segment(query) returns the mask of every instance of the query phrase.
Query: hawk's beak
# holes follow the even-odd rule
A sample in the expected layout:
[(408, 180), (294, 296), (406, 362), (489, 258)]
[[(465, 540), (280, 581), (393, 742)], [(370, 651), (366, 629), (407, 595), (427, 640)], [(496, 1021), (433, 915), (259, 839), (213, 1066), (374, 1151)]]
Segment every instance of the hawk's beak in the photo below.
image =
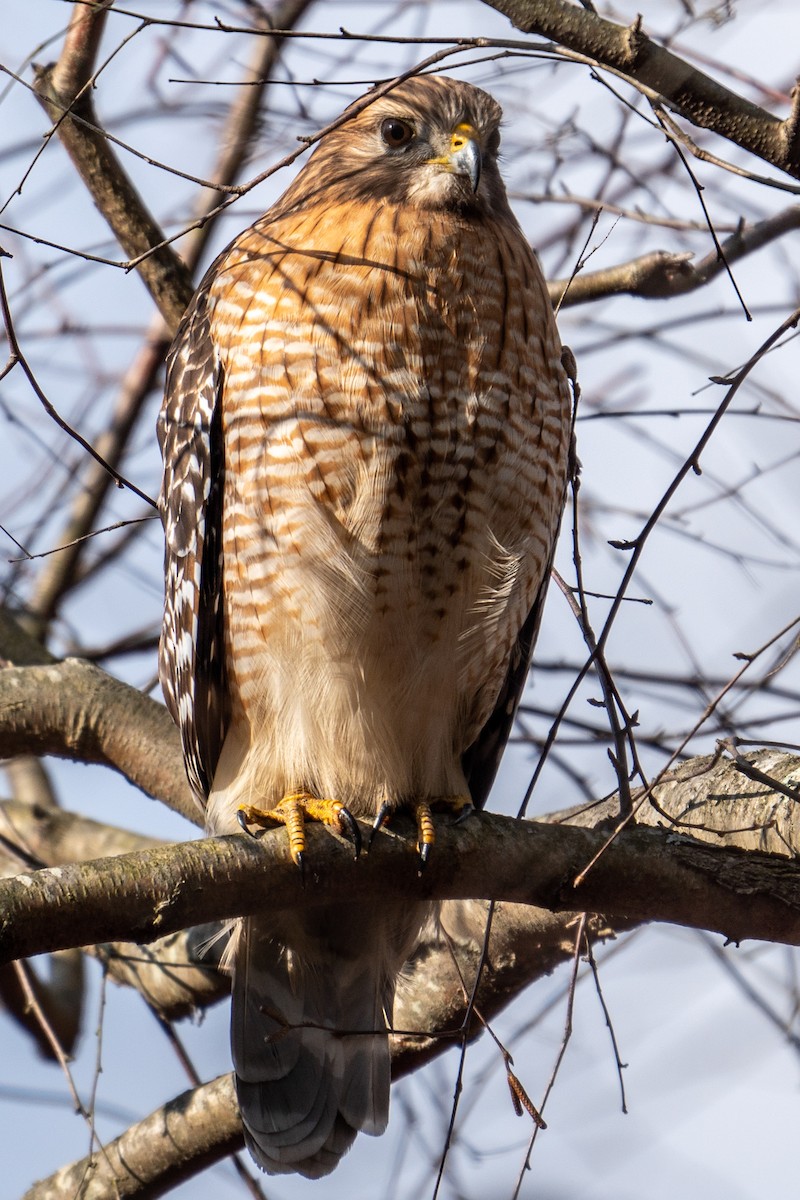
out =
[(478, 135), (474, 127), (467, 123), (461, 123), (454, 129), (451, 138), (451, 149), (448, 158), (449, 165), (453, 173), (468, 176), (473, 192), (477, 192), (481, 171), (482, 159)]
[(468, 177), (473, 192), (477, 192), (480, 178), (482, 161), (479, 135), (473, 126), (463, 121), (452, 131), (450, 149), (448, 154), (427, 160), (430, 163), (440, 164), (451, 173)]

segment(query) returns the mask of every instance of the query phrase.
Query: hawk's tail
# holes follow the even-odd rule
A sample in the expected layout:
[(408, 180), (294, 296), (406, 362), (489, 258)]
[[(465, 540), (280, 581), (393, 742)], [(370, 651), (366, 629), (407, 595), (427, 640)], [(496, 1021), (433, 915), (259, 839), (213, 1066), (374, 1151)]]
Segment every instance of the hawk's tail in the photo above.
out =
[(276, 919), (251, 918), (243, 922), (234, 956), (232, 1043), (237, 1092), (248, 1147), (258, 1163), (269, 1173), (297, 1172), (314, 1179), (332, 1171), (359, 1131), (382, 1134), (388, 1121), (390, 1065), (385, 1013), (391, 1014), (396, 976), (404, 959), (386, 951), (397, 947), (397, 928), (387, 928), (387, 914), (365, 916), (364, 909), (345, 905), (296, 916), (280, 913)]

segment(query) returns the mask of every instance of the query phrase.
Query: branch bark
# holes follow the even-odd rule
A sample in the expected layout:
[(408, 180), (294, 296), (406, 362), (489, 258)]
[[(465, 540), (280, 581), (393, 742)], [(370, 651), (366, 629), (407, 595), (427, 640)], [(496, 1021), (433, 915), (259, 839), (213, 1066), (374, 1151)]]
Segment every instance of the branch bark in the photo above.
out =
[(183, 1093), (136, 1124), (97, 1153), (65, 1167), (28, 1190), (22, 1200), (72, 1200), (79, 1195), (82, 1200), (104, 1200), (137, 1196), (155, 1198), (236, 1150), (242, 1148), (241, 1125), (230, 1074)]
[[(673, 830), (628, 826), (606, 847), (606, 832), (572, 825), (521, 821), (479, 813), (459, 827), (440, 827), (436, 856), (420, 880), (412, 839), (392, 832), (375, 839), (373, 852), (354, 864), (341, 841), (312, 826), (309, 830), (309, 855), (314, 871), (313, 890), (303, 887), (281, 830), (258, 841), (238, 835), (170, 846), (29, 873), (0, 883), (0, 962), (79, 944), (120, 940), (149, 941), (194, 924), (227, 919), (259, 911), (346, 900), (373, 902), (378, 895), (439, 899), (492, 899), (535, 905), (556, 912), (584, 910), (635, 921), (655, 920), (718, 931), (734, 942), (752, 938), (800, 945), (800, 866), (781, 855), (711, 845)], [(707, 765), (702, 785), (708, 795), (717, 790), (716, 774), (731, 767)], [(597, 861), (577, 888), (574, 881), (599, 853)]]
[(712, 251), (697, 262), (693, 262), (691, 253), (672, 253), (664, 251), (654, 251), (630, 261), (602, 270), (577, 274), (569, 279), (555, 280), (548, 283), (551, 300), (562, 308), (595, 301), (612, 295), (627, 294), (646, 299), (667, 299), (699, 289), (736, 262), (773, 241), (800, 227), (800, 205), (793, 205), (777, 215), (749, 227), (744, 224), (721, 244), (721, 253)]
[(519, 31), (545, 37), (603, 68), (607, 68), (627, 78), (696, 126), (716, 133), (795, 178), (800, 178), (800, 131), (798, 127), (798, 109), (800, 93), (796, 90), (791, 115), (782, 120), (733, 92), (651, 40), (642, 29), (640, 16), (626, 28), (566, 0), (484, 0), (492, 7), (504, 14)]
[(110, 2), (95, 7), (80, 5), (74, 7), (62, 53), (56, 64), (37, 69), (34, 90), (52, 121), (66, 150), (98, 208), (108, 222), (130, 260), (146, 255), (137, 268), (170, 330), (175, 330), (194, 290), (189, 270), (170, 246), (159, 245), (163, 240), (162, 231), (124, 170), (97, 121), (92, 99), (94, 62)]
[(0, 694), (3, 700), (0, 716), (0, 755), (6, 757), (21, 754), (53, 754), (78, 761), (114, 767), (149, 796), (156, 797), (196, 824), (203, 819), (183, 773), (179, 733), (164, 707), (92, 665), (74, 658), (44, 666), (10, 667), (0, 671)]
[[(104, 1200), (109, 1195), (150, 1200), (244, 1147), (232, 1075), (226, 1075), (184, 1093), (129, 1129), (107, 1147), (108, 1155), (98, 1154), (72, 1164), (32, 1187), (22, 1200), (74, 1200), (76, 1181), (88, 1180), (88, 1191), (80, 1193), (83, 1200)], [(394, 1080), (418, 1068), (460, 1040), (466, 1005), (462, 979), (471, 987), (481, 955), (479, 942), (459, 943), (452, 950), (438, 939), (424, 946), (395, 1002), (394, 1027), (426, 1030), (424, 1035), (396, 1034), (392, 1039), (392, 1075)], [(555, 915), (521, 906), (503, 904), (496, 906), (487, 957), (475, 1003), (484, 1018), (490, 1019), (514, 992), (573, 956), (575, 915)], [(486, 917), (486, 906), (476, 904), (459, 913), (461, 932), (465, 933), (464, 916), (480, 940)], [(139, 1167), (138, 1156), (143, 1154), (156, 1130), (156, 1156)], [(609, 931), (597, 918), (591, 923), (594, 937), (609, 937)], [(471, 1038), (482, 1032), (483, 1026), (476, 1020), (463, 1036)]]
[[(171, 934), (144, 947), (128, 942), (103, 943), (85, 948), (87, 952), (101, 961), (109, 977), (117, 984), (134, 987), (157, 1013), (166, 1019), (176, 1019), (223, 998), (229, 991), (229, 979), (219, 973), (214, 962), (204, 958), (197, 951), (197, 930)], [(0, 876), (10, 877), (26, 865), (48, 866), (103, 856), (122, 854), (163, 844), (156, 840), (49, 806), (7, 800), (0, 805)], [(59, 1002), (59, 985), (64, 973), (66, 958), (58, 958), (58, 976), (42, 984), (43, 1000), (53, 1009)], [(26, 1027), (36, 1035), (39, 1031), (37, 1022), (26, 1022)], [(3, 978), (0, 974), (0, 992), (3, 987)], [(69, 994), (74, 997), (76, 989), (72, 987)]]
[[(210, 913), (225, 917), (256, 904), (320, 903), (338, 894), (356, 900), (375, 891), (519, 893), (565, 907), (604, 905), (603, 916), (592, 918), (593, 937), (612, 936), (644, 919), (683, 919), (690, 923), (732, 932), (717, 916), (735, 909), (755, 935), (777, 932), (769, 920), (754, 928), (768, 912), (797, 939), (800, 929), (800, 869), (795, 865), (800, 833), (793, 790), (800, 759), (771, 750), (749, 757), (745, 771), (722, 755), (688, 761), (654, 791), (654, 806), (642, 805), (640, 819), (656, 827), (624, 830), (577, 891), (572, 884), (576, 871), (607, 835), (591, 825), (609, 828), (616, 819), (615, 799), (556, 815), (537, 825), (481, 815), (455, 829), (440, 829), (436, 855), (420, 881), (410, 840), (389, 833), (376, 840), (374, 854), (357, 864), (325, 831), (309, 830), (315, 880), (303, 890), (280, 831), (260, 845), (241, 836), (129, 855), (82, 867), (36, 873), (8, 883), (40, 913), (40, 927), (63, 922), (65, 896), (80, 914), (80, 937), (90, 936), (124, 895), (124, 922), (143, 912), (149, 928)], [(109, 1159), (82, 1160), (30, 1189), (25, 1200), (55, 1200), (72, 1195), (76, 1178), (92, 1178), (90, 1196), (107, 1196), (113, 1185), (121, 1196), (154, 1197), (240, 1147), (242, 1134), (228, 1075), (184, 1094), (127, 1131), (112, 1145)], [(394, 1012), (395, 1027), (425, 1032), (393, 1038), (393, 1076), (413, 1070), (477, 1027), (462, 1030), (466, 991), (476, 976), (486, 905), (476, 901), (444, 905), (442, 925), (455, 937), (454, 949), (435, 938), (420, 949)], [(575, 911), (551, 912), (524, 904), (498, 904), (476, 1005), (490, 1019), (513, 995), (572, 955)], [(137, 1156), (157, 1129), (169, 1134), (140, 1168)], [(0, 886), (0, 908), (13, 922), (14, 912)], [(42, 883), (56, 906), (32, 896)], [(102, 876), (106, 882), (94, 896), (91, 889)], [(208, 905), (218, 890), (223, 902)]]

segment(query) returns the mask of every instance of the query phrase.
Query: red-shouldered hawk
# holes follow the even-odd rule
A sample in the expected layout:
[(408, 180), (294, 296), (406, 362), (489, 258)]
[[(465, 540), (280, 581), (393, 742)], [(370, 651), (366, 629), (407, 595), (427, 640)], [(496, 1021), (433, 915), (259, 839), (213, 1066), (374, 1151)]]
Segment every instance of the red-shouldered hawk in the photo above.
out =
[[(293, 857), (302, 859), (304, 813), (353, 833), (357, 819), (411, 807), (427, 842), (427, 803), (484, 803), (510, 729), (536, 635), (565, 493), (571, 420), (570, 401), (553, 314), (538, 264), (509, 207), (497, 164), (501, 110), (488, 94), (453, 78), (421, 77), (403, 82), (324, 137), (286, 194), (214, 262), (194, 298), (172, 348), (161, 427), (167, 583), (160, 666), (167, 702), (181, 728), (188, 774), (215, 834), (279, 819), (289, 825)], [(265, 1170), (321, 1176), (333, 1169), (360, 1129), (377, 1135), (386, 1127), (390, 1076), (388, 1038), (396, 979), (428, 915), (428, 905), (377, 900), (368, 907), (348, 903), (252, 917), (242, 922), (233, 954), (232, 1043), (238, 1094), (249, 1149)]]

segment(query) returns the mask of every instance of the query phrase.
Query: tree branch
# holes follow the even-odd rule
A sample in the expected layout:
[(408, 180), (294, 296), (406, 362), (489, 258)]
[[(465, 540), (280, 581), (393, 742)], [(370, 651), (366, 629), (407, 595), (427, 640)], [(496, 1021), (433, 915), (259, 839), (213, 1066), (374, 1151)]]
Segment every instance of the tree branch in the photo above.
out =
[(521, 31), (547, 38), (601, 67), (609, 69), (631, 80), (698, 127), (710, 130), (796, 178), (800, 178), (800, 140), (797, 115), (800, 93), (795, 92), (792, 113), (784, 121), (733, 92), (651, 40), (642, 30), (640, 16), (630, 27), (624, 27), (565, 0), (484, 0), (501, 12)]
[(35, 1184), (25, 1194), (22, 1200), (73, 1200), (77, 1195), (83, 1200), (107, 1200), (110, 1195), (121, 1200), (125, 1197), (155, 1198), (236, 1150), (243, 1145), (240, 1120), (230, 1074), (181, 1094), (92, 1155), (61, 1169), (50, 1177)]
[(697, 290), (737, 261), (790, 232), (800, 228), (800, 205), (793, 205), (782, 212), (751, 226), (742, 225), (721, 244), (722, 254), (712, 251), (694, 264), (691, 253), (671, 253), (664, 251), (654, 251), (631, 261), (598, 271), (577, 274), (568, 279), (555, 280), (548, 283), (551, 300), (562, 308), (589, 302), (615, 294), (628, 294), (647, 299), (666, 299)]
[[(243, 836), (162, 849), (157, 860), (136, 854), (113, 860), (123, 871), (118, 881), (91, 898), (92, 879), (82, 879), (83, 896), (68, 868), (56, 877), (55, 909), (36, 899), (44, 923), (63, 920), (62, 895), (68, 894), (81, 913), (80, 929), (91, 932), (98, 913), (87, 912), (86, 901), (113, 909), (113, 896), (124, 895), (127, 914), (144, 913), (150, 924), (172, 924), (182, 903), (193, 920), (215, 908), (220, 916), (264, 901), (267, 880), (270, 906), (325, 901), (335, 896), (356, 900), (378, 886), (382, 893), (439, 894), (444, 890), (520, 891), (564, 905), (622, 909), (622, 915), (592, 919), (593, 937), (609, 937), (643, 919), (673, 919), (732, 932), (717, 916), (740, 909), (753, 935), (773, 935), (779, 924), (797, 940), (800, 930), (800, 873), (794, 857), (800, 841), (796, 803), (783, 791), (800, 772), (800, 759), (773, 750), (749, 756), (745, 773), (722, 755), (688, 761), (654, 790), (655, 805), (640, 808), (641, 821), (662, 827), (624, 830), (577, 892), (571, 885), (576, 869), (606, 836), (600, 830), (578, 829), (577, 824), (609, 826), (616, 820), (616, 798), (549, 817), (550, 827), (480, 815), (456, 829), (440, 828), (436, 854), (423, 880), (418, 879), (412, 842), (382, 834), (371, 857), (353, 865), (333, 838), (313, 827), (309, 832), (316, 879), (304, 892), (279, 831), (260, 846)], [(114, 1185), (120, 1195), (148, 1200), (240, 1147), (242, 1137), (229, 1075), (184, 1094), (126, 1132), (92, 1163), (90, 1197), (105, 1197)], [(480, 1031), (476, 1023), (461, 1034), (466, 1004), (464, 990), (475, 978), (486, 914), (483, 902), (445, 903), (441, 921), (453, 942), (434, 938), (419, 950), (395, 1005), (394, 1027), (423, 1032), (393, 1037), (393, 1077), (410, 1072), (460, 1038)], [(525, 904), (498, 904), (476, 1006), (488, 1020), (528, 983), (572, 956), (576, 912), (553, 913)], [(59, 1200), (74, 1195), (74, 1180), (85, 1176), (91, 1160), (82, 1160), (30, 1189), (25, 1200)], [(152, 1166), (140, 1171), (137, 1155), (155, 1130), (169, 1130)], [(46, 871), (9, 884), (28, 895), (48, 880)], [(207, 972), (211, 999), (226, 987)], [(0, 885), (0, 911), (15, 916)], [(90, 875), (112, 865), (107, 861), (88, 865)], [(674, 832), (680, 828), (692, 830), (692, 839)], [(222, 903), (208, 905), (219, 888)]]
[[(95, 203), (108, 222), (130, 260), (146, 255), (136, 266), (170, 330), (174, 332), (194, 290), (189, 270), (170, 246), (161, 245), (163, 234), (121, 165), (98, 123), (92, 101), (92, 91), (94, 62), (110, 2), (94, 7), (75, 5), (60, 58), (57, 64), (37, 69), (34, 90), (54, 124), (55, 129)], [(154, 245), (160, 248), (148, 254)]]
[[(154, 1010), (166, 1019), (174, 1019), (219, 1000), (229, 992), (229, 979), (219, 973), (214, 962), (199, 956), (197, 930), (171, 934), (144, 947), (129, 942), (103, 943), (85, 949), (101, 961), (110, 978), (120, 985), (135, 987)], [(52, 807), (9, 801), (0, 804), (0, 875), (11, 876), (27, 865), (50, 866), (108, 855), (118, 855), (163, 844), (157, 840)], [(53, 986), (42, 984), (57, 1003), (55, 980)]]
[[(22, 1200), (74, 1200), (76, 1181), (88, 1180), (88, 1190), (81, 1193), (82, 1200), (104, 1200), (108, 1195), (151, 1200), (243, 1147), (243, 1140), (232, 1075), (226, 1075), (184, 1093), (129, 1129), (106, 1148), (107, 1153), (81, 1159), (31, 1188)], [(394, 1023), (396, 1028), (425, 1030), (424, 1035), (398, 1034), (391, 1038), (393, 1080), (409, 1073), (450, 1047), (460, 1036), (466, 1005), (462, 980), (474, 981), (480, 954), (479, 942), (459, 943), (452, 950), (439, 939), (423, 947), (395, 1000)], [(499, 904), (495, 910), (487, 958), (476, 1001), (483, 1018), (490, 1018), (510, 997), (512, 979), (518, 990), (574, 954), (574, 914), (556, 916), (521, 906)], [(464, 915), (479, 940), (486, 918), (485, 905), (470, 905), (468, 913), (461, 913), (461, 934), (465, 934)], [(155, 1131), (157, 1140), (155, 1161), (146, 1158), (143, 1170), (138, 1163)], [(594, 919), (594, 937), (608, 936), (609, 931)], [(474, 1038), (484, 1027), (475, 1020), (466, 1035)]]
[[(113, 481), (106, 468), (89, 461), (69, 518), (58, 542), (66, 548), (51, 556), (46, 567), (40, 574), (27, 608), (44, 631), (66, 592), (87, 577), (77, 570), (87, 548), (86, 536), (92, 529)], [(94, 446), (108, 465), (118, 467), (145, 402), (152, 391), (186, 298), (181, 277), (179, 286), (164, 315), (153, 320), (144, 343), (121, 382), (115, 411), (108, 427)], [(256, 37), (244, 84), (231, 104), (219, 139), (220, 151), (209, 179), (225, 187), (235, 181), (255, 137), (263, 99), (284, 42), (280, 37)], [(80, 96), (90, 84), (101, 24), (105, 19), (105, 11), (90, 12), (77, 5), (59, 63), (51, 71), (51, 83), (62, 96)], [(139, 226), (142, 241), (154, 235), (156, 245), (164, 241), (163, 231), (145, 220), (135, 190), (115, 158), (118, 191), (126, 201), (120, 213), (116, 204), (107, 210), (108, 184), (90, 187), (95, 202), (115, 232), (120, 221), (132, 231)], [(209, 217), (183, 240), (182, 251), (187, 273), (192, 277), (215, 228), (220, 194), (211, 187), (199, 192), (194, 207), (194, 220)], [(63, 123), (58, 125), (60, 135), (69, 137), (73, 160), (90, 156), (81, 173), (87, 185), (93, 179), (96, 141), (83, 126), (65, 132)], [(269, 13), (279, 28), (290, 29), (308, 7), (308, 0), (283, 0)], [(163, 313), (165, 296), (153, 295)], [(165, 288), (165, 280), (158, 274), (159, 287)], [(92, 113), (92, 125), (97, 126), (96, 116)]]
[[(304, 887), (281, 830), (258, 841), (238, 835), (182, 844), (28, 873), (0, 883), (0, 962), (88, 942), (128, 940), (145, 942), (194, 924), (304, 905), (369, 900), (381, 895), (431, 899), (485, 898), (535, 905), (555, 911), (585, 910), (637, 921), (655, 920), (717, 931), (734, 941), (752, 938), (800, 945), (800, 866), (783, 856), (712, 846), (677, 832), (631, 826), (623, 830), (606, 849), (604, 831), (523, 821), (480, 813), (459, 827), (440, 827), (436, 855), (421, 879), (412, 839), (389, 832), (375, 840), (373, 852), (355, 864), (339, 840), (313, 826), (309, 828), (309, 855), (314, 871), (313, 889)], [(573, 881), (602, 849), (603, 854), (577, 889)], [(708, 772), (707, 786), (714, 787), (714, 770)]]
[(0, 671), (0, 756), (9, 757), (21, 754), (53, 754), (79, 761), (114, 767), (149, 796), (156, 797), (194, 823), (201, 822), (201, 813), (184, 776), (179, 734), (165, 707), (81, 659), (68, 659), (48, 666), (10, 667)]

